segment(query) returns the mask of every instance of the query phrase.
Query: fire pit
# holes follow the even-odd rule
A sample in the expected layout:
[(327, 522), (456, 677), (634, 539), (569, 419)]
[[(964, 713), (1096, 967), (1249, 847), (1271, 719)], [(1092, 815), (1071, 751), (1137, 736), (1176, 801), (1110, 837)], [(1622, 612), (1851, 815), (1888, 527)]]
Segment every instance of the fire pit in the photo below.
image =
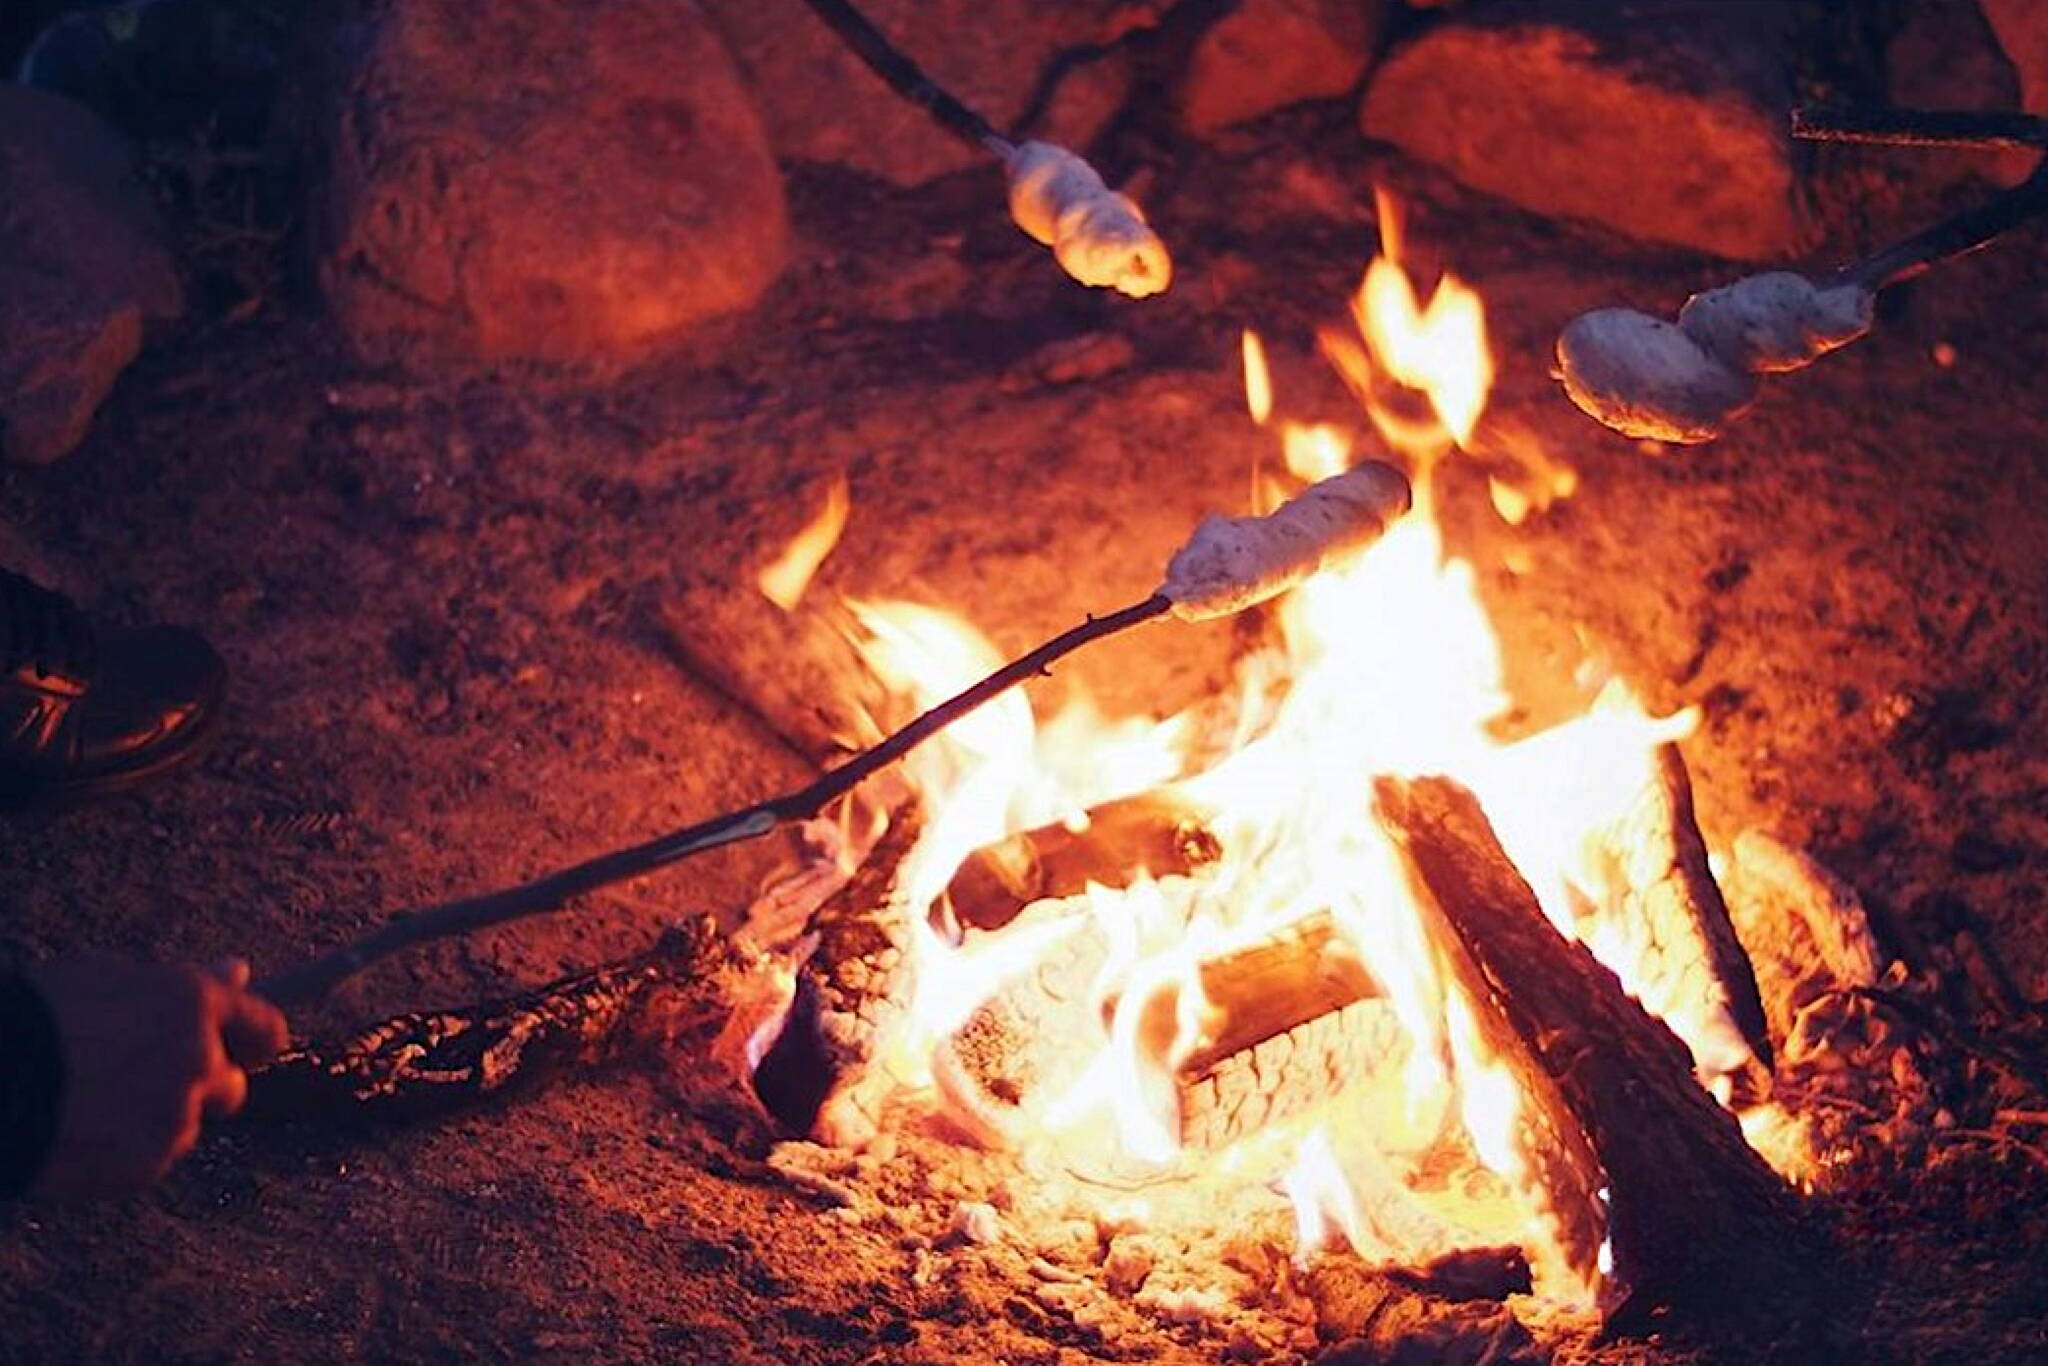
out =
[[(966, 144), (897, 97), (800, 4), (509, 5), (487, 30), (451, 0), (350, 0), (294, 35), (291, 167), (269, 132), (232, 149), (133, 133), (176, 232), (188, 321), (143, 343), (135, 280), (72, 280), (106, 333), (68, 407), (16, 449), (62, 462), (0, 478), (1, 557), (106, 612), (201, 623), (233, 666), (237, 702), (219, 751), (162, 793), (0, 826), (0, 884), (22, 954), (251, 955), (266, 979), (391, 930), (398, 908), (484, 895), (811, 784), (993, 669), (1148, 595), (1207, 518), (1264, 515), (1370, 461), (1399, 469), (1414, 507), (1277, 598), (1222, 618), (1107, 630), (816, 813), (481, 932), (415, 945), (291, 1011), (295, 1045), (162, 1187), (124, 1205), (0, 1210), (1, 1357), (795, 1363), (1584, 1363), (2031, 1362), (2041, 1354), (2048, 1071), (2039, 786), (2043, 515), (2035, 227), (1884, 293), (1856, 342), (1765, 382), (1697, 448), (1638, 443), (1586, 419), (1552, 373), (1560, 333), (1601, 309), (1677, 321), (1694, 295), (1866, 259), (2013, 196), (2032, 116), (1953, 113), (2024, 7), (1929, 0), (1874, 8), (1464, 0), (1462, 4), (856, 5), (965, 103)], [(1797, 142), (1796, 104), (1840, 136), (1998, 132), (1986, 151)]]
[[(1829, 1083), (1776, 1100), (1774, 1031), (1796, 1048), (1783, 1077), (1837, 1044), (1838, 1003), (1877, 986), (1882, 960), (1857, 899), (1762, 831), (1740, 838), (1721, 862), (1753, 900), (1736, 911), (1767, 956), (1763, 992), (1701, 832), (1682, 749), (1699, 711), (1654, 716), (1595, 658), (1572, 681), (1581, 712), (1556, 722), (1509, 724), (1500, 645), (1467, 563), (1447, 554), (1437, 510), (1444, 471), (1492, 454), (1491, 504), (1504, 515), (1572, 495), (1576, 472), (1484, 425), (1494, 365), (1480, 296), (1447, 274), (1422, 298), (1399, 259), (1398, 208), (1381, 197), (1382, 247), (1351, 302), (1352, 331), (1325, 331), (1320, 347), (1363, 407), (1370, 439), (1413, 471), (1416, 507), (1374, 546), (1313, 577), (1253, 622), (1225, 687), (1166, 718), (1111, 720), (1082, 694), (1043, 718), (1016, 692), (973, 712), (811, 824), (808, 861), (758, 897), (733, 938), (706, 924), (643, 956), (480, 1011), (397, 1019), (337, 1046), (289, 1055), (258, 1087), (263, 1113), (424, 1113), (618, 1055), (680, 1056), (698, 1104), (762, 1108), (785, 1133), (769, 1168), (857, 1222), (891, 1222), (883, 1173), (904, 1165), (957, 1197), (935, 1247), (1033, 1246), (1044, 1291), (1088, 1333), (1134, 1312), (1284, 1354), (1348, 1324), (1366, 1284), (1411, 1341), (1532, 1357), (1539, 1351), (1518, 1319), (1482, 1307), (1514, 1297), (1529, 1323), (1640, 1332), (1656, 1324), (1814, 1342), (1840, 1287), (1828, 1238), (1799, 1195), (1848, 1150), (1814, 1123)], [(1002, 664), (996, 648), (958, 613), (905, 600), (848, 599), (827, 611), (849, 648), (848, 702), (884, 727), (935, 708)], [(1254, 498), (1269, 507), (1354, 459), (1342, 428), (1277, 422), (1264, 343), (1247, 331), (1242, 353), (1249, 415), (1280, 448), (1255, 474)], [(838, 483), (758, 580), (779, 611), (797, 612), (851, 519), (847, 487)]]

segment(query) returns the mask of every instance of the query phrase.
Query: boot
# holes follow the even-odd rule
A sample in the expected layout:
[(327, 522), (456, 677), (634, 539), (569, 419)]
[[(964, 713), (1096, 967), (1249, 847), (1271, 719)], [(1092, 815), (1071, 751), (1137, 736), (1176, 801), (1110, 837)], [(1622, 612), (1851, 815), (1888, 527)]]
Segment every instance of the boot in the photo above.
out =
[(163, 774), (194, 757), (217, 723), (225, 687), (225, 668), (213, 650), (196, 633), (173, 627), (99, 628), (65, 598), (13, 573), (0, 570), (0, 806), (66, 800), (120, 789)]

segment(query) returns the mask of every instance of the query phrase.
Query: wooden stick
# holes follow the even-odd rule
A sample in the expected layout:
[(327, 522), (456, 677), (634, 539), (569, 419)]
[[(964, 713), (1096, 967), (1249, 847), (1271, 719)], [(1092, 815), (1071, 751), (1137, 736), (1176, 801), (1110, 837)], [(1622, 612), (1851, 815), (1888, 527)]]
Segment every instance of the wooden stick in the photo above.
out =
[(1007, 157), (1012, 146), (986, 118), (933, 81), (910, 57), (897, 48), (850, 0), (805, 0), (814, 13), (876, 74), (901, 95), (929, 113), (939, 125), (962, 140), (984, 148), (999, 157)]
[(2048, 146), (2048, 120), (2015, 111), (1929, 110), (1806, 106), (1792, 110), (1792, 136), (1807, 141), (1925, 147), (1954, 147), (1995, 149), (2039, 149)]
[(597, 857), (509, 889), (440, 904), (405, 913), (359, 939), (289, 971), (263, 979), (253, 989), (278, 1004), (297, 1004), (318, 999), (335, 985), (381, 959), (417, 945), (556, 910), (573, 897), (653, 871), (709, 849), (764, 835), (786, 822), (813, 818), (865, 780), (963, 717), (1022, 682), (1047, 672), (1053, 663), (1083, 646), (1166, 615), (1173, 603), (1161, 594), (1072, 628), (936, 706), (878, 744), (802, 789)]
[(1833, 278), (1877, 290), (1912, 279), (1933, 266), (1981, 248), (2008, 231), (2048, 213), (2048, 157), (2026, 180), (1963, 212), (1937, 222), (1914, 235), (1839, 270)]

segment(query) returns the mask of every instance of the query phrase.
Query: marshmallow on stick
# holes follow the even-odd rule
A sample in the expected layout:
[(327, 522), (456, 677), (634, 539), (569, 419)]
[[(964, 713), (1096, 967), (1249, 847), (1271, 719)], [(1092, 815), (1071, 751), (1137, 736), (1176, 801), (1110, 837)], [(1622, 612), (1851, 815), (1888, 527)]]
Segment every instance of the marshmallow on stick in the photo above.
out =
[(1676, 325), (1627, 309), (1601, 309), (1576, 317), (1558, 337), (1557, 357), (1564, 386), (1575, 404), (1598, 421), (1623, 434), (1685, 444), (1709, 441), (1756, 399), (1754, 375), (1795, 370), (1865, 334), (1871, 326), (1875, 294), (1855, 281), (1825, 286), (1790, 272), (1769, 272), (1691, 297)]
[(1172, 270), (1169, 254), (1132, 199), (1109, 188), (1089, 162), (1059, 146), (1029, 140), (1011, 149), (1005, 159), (1013, 221), (1035, 240), (1052, 248), (1061, 267), (1078, 282), (1093, 287), (1111, 287), (1132, 298), (1144, 298), (1164, 291), (1170, 283)]
[(1391, 465), (1370, 461), (1316, 483), (1266, 516), (1205, 519), (1172, 558), (1157, 595), (1170, 601), (1175, 616), (1192, 621), (1230, 615), (1285, 592), (1320, 570), (1360, 552), (1378, 540), (1390, 524), (1408, 511), (1413, 497), (1407, 479)]

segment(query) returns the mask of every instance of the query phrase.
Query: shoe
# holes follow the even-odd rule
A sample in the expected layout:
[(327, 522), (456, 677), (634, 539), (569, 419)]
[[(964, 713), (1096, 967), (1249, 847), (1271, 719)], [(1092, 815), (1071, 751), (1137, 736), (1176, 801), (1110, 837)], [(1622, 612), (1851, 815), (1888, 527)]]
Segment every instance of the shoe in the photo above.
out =
[(121, 789), (164, 774), (195, 757), (216, 726), (225, 690), (225, 667), (210, 646), (194, 632), (166, 626), (99, 629), (67, 599), (20, 576), (0, 570), (0, 806), (67, 800)]

